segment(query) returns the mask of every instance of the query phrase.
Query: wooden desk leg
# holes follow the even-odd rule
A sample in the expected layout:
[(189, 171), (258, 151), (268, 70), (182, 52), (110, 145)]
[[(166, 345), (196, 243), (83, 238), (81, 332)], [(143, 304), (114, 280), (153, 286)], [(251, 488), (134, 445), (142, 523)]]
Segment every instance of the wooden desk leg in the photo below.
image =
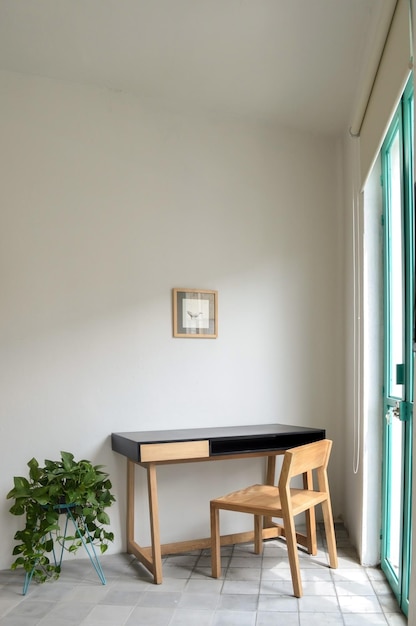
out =
[(126, 524), (127, 546), (127, 552), (131, 554), (132, 552), (131, 548), (134, 541), (134, 518), (135, 478), (135, 466), (134, 462), (127, 458), (127, 517)]
[[(264, 529), (273, 529), (273, 534), (267, 533), (267, 538), (274, 538), (284, 536), (284, 528), (281, 522), (279, 523), (273, 521), (272, 517), (265, 515), (263, 525)], [(267, 459), (266, 484), (273, 486), (276, 484), (276, 455), (266, 457)]]
[(156, 466), (151, 463), (147, 466), (148, 488), (150, 520), (151, 539), (152, 547), (152, 556), (154, 568), (154, 581), (157, 585), (162, 583), (162, 566), (161, 553), (158, 503), (157, 488)]
[(267, 463), (266, 484), (269, 485), (274, 485), (275, 483), (276, 460), (276, 455), (272, 455), (274, 456), (268, 456), (267, 459)]
[[(275, 485), (276, 458), (274, 454), (273, 456), (267, 456), (266, 482), (267, 485)], [(273, 523), (271, 517), (266, 517), (265, 515), (263, 522), (263, 528), (269, 528), (275, 525)]]
[(135, 463), (127, 458), (127, 518), (126, 523), (127, 545), (127, 552), (134, 555), (154, 576), (154, 582), (159, 585), (162, 581), (162, 572), (158, 506), (156, 474), (156, 466), (151, 464), (146, 466), (148, 482), (149, 512), (150, 520), (151, 540), (152, 546), (143, 548), (136, 542), (134, 536), (135, 530), (134, 526), (135, 512)]

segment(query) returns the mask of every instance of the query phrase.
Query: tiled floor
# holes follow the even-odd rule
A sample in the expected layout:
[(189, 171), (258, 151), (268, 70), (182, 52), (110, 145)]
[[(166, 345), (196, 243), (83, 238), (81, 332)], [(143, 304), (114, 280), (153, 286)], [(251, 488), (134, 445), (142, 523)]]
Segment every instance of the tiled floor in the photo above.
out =
[(163, 566), (164, 580), (163, 585), (154, 585), (150, 575), (134, 558), (126, 554), (105, 556), (101, 560), (107, 582), (105, 586), (101, 584), (88, 559), (64, 560), (61, 578), (57, 581), (40, 585), (32, 583), (26, 596), (22, 596), (23, 572), (0, 571), (0, 626), (270, 626), (334, 626), (405, 625), (407, 621), (400, 611), (380, 570), (360, 567), (343, 528), (339, 526), (337, 533), (339, 568), (333, 571), (328, 568), (325, 550), (321, 546), (317, 557), (301, 554), (301, 564), (304, 595), (300, 600), (293, 596), (285, 546), (282, 541), (266, 541), (263, 556), (254, 555), (249, 544), (222, 549), (223, 579), (214, 580), (210, 576), (210, 552), (199, 552), (165, 557)]

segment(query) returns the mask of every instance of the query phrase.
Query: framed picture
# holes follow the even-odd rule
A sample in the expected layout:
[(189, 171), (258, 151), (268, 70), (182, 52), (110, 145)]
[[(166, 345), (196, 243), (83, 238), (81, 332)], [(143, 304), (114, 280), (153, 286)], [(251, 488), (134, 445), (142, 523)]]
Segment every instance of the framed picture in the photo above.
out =
[(209, 290), (173, 288), (173, 336), (187, 338), (217, 338), (218, 314), (218, 295), (217, 291)]

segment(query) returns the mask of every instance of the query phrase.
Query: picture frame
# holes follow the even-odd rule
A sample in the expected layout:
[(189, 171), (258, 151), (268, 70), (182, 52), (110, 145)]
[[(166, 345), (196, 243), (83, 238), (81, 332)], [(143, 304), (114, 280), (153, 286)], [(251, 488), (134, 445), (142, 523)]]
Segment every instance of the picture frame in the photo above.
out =
[(173, 288), (172, 292), (173, 298), (173, 336), (181, 338), (217, 338), (218, 332), (218, 292), (214, 290), (210, 290), (179, 288)]

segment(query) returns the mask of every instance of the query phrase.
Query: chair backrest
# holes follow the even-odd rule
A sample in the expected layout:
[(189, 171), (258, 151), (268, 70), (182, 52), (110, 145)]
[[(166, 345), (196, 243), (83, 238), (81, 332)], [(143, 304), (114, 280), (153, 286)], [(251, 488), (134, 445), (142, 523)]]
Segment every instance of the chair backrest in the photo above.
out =
[(287, 487), (293, 477), (307, 473), (310, 477), (313, 470), (317, 470), (319, 486), (320, 491), (327, 491), (327, 468), (332, 446), (332, 441), (327, 439), (289, 449), (285, 453), (279, 480), (279, 488), (283, 489)]

